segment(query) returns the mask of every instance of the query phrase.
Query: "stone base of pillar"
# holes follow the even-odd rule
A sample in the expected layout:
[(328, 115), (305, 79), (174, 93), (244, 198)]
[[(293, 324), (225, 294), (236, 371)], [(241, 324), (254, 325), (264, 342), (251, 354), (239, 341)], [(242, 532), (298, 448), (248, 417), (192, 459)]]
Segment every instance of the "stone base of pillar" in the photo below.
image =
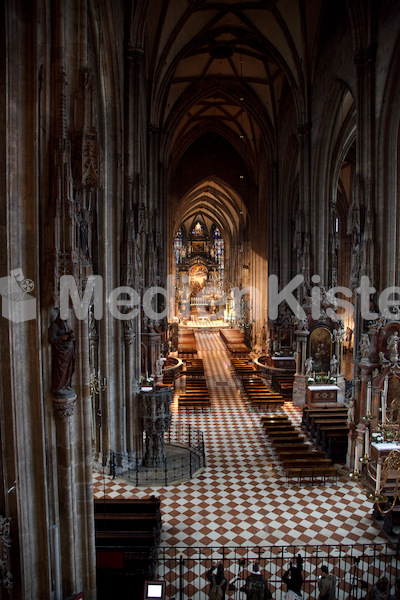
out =
[(307, 377), (302, 375), (295, 375), (294, 379), (293, 390), (293, 404), (296, 406), (302, 406), (306, 403), (307, 397)]

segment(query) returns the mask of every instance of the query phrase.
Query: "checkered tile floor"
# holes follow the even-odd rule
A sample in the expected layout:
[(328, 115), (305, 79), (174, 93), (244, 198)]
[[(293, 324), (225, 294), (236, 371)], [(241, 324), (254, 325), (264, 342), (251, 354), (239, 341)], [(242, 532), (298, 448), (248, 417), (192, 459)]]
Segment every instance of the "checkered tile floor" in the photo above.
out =
[[(372, 504), (366, 500), (363, 489), (348, 479), (344, 471), (337, 482), (328, 482), (325, 486), (287, 483), (260, 425), (259, 413), (251, 411), (242, 394), (239, 383), (232, 374), (228, 354), (217, 332), (200, 332), (195, 334), (199, 357), (203, 358), (212, 402), (212, 411), (208, 413), (193, 413), (178, 410), (177, 401), (173, 404), (173, 420), (192, 424), (204, 432), (208, 467), (192, 481), (168, 487), (136, 488), (121, 479), (113, 479), (94, 472), (94, 493), (96, 498), (109, 497), (145, 497), (152, 493), (160, 496), (163, 522), (161, 546), (166, 547), (279, 545), (379, 543), (386, 542), (371, 519)], [(300, 420), (300, 410), (285, 402), (285, 411), (296, 425)]]

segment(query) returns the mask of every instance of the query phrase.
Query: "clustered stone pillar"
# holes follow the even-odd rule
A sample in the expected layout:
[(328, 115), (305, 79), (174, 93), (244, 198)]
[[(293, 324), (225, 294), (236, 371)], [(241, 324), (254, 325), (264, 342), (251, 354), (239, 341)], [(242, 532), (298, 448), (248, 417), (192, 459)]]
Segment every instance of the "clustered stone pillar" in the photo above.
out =
[(53, 400), (54, 411), (56, 419), (57, 451), (58, 483), (59, 510), (60, 526), (60, 537), (62, 564), (62, 588), (64, 593), (68, 595), (74, 593), (75, 571), (75, 566), (74, 551), (75, 545), (74, 522), (75, 517), (74, 512), (72, 488), (73, 488), (73, 472), (71, 441), (71, 422), (74, 412), (77, 397), (75, 394), (67, 398)]
[(165, 463), (165, 456), (164, 433), (169, 429), (171, 422), (171, 406), (173, 398), (173, 393), (171, 388), (167, 387), (145, 392), (141, 391), (142, 417), (143, 430), (146, 432), (146, 438), (144, 464), (147, 467), (155, 468)]

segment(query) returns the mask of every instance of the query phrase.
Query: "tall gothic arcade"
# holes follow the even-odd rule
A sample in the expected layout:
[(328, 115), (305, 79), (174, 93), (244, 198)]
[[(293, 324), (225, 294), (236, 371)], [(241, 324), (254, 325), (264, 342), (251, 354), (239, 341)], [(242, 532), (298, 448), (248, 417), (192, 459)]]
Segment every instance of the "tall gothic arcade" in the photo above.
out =
[[(391, 0), (5, 0), (1, 5), (0, 100), (1, 143), (0, 290), (2, 298), (0, 396), (0, 598), (34, 600), (110, 597), (127, 568), (127, 551), (116, 567), (111, 546), (96, 520), (96, 500), (159, 498), (162, 523), (158, 548), (346, 544), (397, 541), (393, 509), (381, 527), (375, 520), (383, 459), (370, 438), (396, 444), (399, 425), (396, 400), (400, 397), (399, 282), (400, 2)], [(308, 436), (304, 424), (313, 403), (338, 411), (323, 451), (339, 481), (340, 493), (328, 481), (290, 481), (279, 468), (279, 452), (262, 427), (273, 412)], [(178, 423), (202, 435), (204, 464), (187, 478), (141, 484), (139, 477), (164, 461), (163, 432), (177, 432)], [(341, 526), (328, 536), (323, 519), (308, 523), (306, 516), (282, 529), (277, 520), (284, 508), (303, 515), (294, 503), (308, 489), (324, 492), (328, 484), (332, 509), (342, 506)], [(166, 580), (167, 598), (202, 598), (209, 562), (190, 584), (174, 584), (163, 565), (146, 571), (147, 578)], [(190, 504), (191, 514), (184, 503), (195, 487), (204, 505)], [(143, 599), (142, 585), (134, 577), (129, 598)], [(360, 517), (353, 537), (347, 531), (346, 519)], [(254, 478), (245, 479), (242, 461), (248, 451), (247, 471), (254, 469)], [(235, 448), (255, 438), (259, 449)], [(253, 490), (245, 507), (235, 495), (236, 483), (242, 499)], [(222, 491), (224, 484), (236, 508), (234, 513)], [(225, 599), (242, 597), (234, 586)], [(372, 289), (360, 293), (361, 276)], [(318, 428), (313, 445), (326, 438)], [(290, 282), (289, 298), (278, 296)], [(282, 495), (271, 505), (271, 489)], [(136, 482), (123, 477), (134, 469)], [(193, 407), (201, 395), (206, 406)], [(341, 287), (336, 300), (330, 288)], [(372, 464), (374, 447), (380, 462)], [(319, 509), (310, 496), (307, 505)]]

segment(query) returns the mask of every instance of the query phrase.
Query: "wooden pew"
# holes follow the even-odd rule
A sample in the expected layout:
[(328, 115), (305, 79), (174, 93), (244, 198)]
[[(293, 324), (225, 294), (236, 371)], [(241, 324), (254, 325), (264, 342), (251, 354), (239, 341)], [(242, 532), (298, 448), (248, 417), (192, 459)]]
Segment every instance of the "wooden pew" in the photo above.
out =
[(327, 478), (334, 477), (337, 481), (338, 471), (336, 467), (327, 467), (323, 466), (321, 467), (295, 467), (287, 469), (286, 476), (288, 480), (294, 478), (298, 479), (300, 483), (306, 479), (312, 483), (321, 481), (325, 484)]

